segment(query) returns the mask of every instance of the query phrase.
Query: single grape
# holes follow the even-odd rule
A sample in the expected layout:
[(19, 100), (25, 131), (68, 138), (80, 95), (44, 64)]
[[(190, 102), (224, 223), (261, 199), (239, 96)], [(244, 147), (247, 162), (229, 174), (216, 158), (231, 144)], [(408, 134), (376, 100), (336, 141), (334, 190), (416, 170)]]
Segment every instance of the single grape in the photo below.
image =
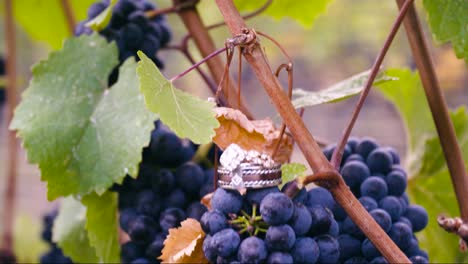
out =
[(278, 225), (287, 223), (291, 218), (293, 214), (294, 208), (293, 201), (292, 203), (291, 199), (284, 194), (280, 192), (278, 193), (271, 193), (264, 197), (261, 203), (260, 208), (260, 212), (264, 221), (270, 225)]
[(225, 214), (233, 213), (237, 213), (242, 207), (243, 198), (237, 190), (228, 190), (221, 188), (217, 188), (213, 195), (211, 202), (212, 208), (218, 210)]
[(164, 198), (163, 202), (164, 208), (176, 207), (177, 208), (185, 208), (187, 204), (188, 200), (185, 193), (182, 189), (178, 188), (177, 189), (173, 189), (173, 191), (169, 193), (167, 197)]
[(398, 220), (397, 222), (401, 222), (407, 225), (412, 229), (413, 229), (411, 221), (407, 218), (403, 216), (401, 216)]
[(388, 192), (388, 188), (386, 182), (381, 178), (373, 176), (367, 178), (362, 184), (360, 188), (361, 195), (364, 196), (368, 196), (375, 199), (375, 200), (379, 200), (386, 196)]
[(92, 19), (94, 18), (102, 12), (108, 6), (104, 3), (100, 2), (92, 4), (88, 9), (87, 12), (88, 19)]
[(342, 263), (347, 264), (367, 264), (368, 262), (365, 258), (358, 256), (360, 257), (352, 257), (348, 259), (347, 259)]
[(352, 161), (348, 163), (347, 163), (343, 166), (341, 170), (341, 174), (346, 183), (350, 188), (354, 188), (359, 187), (364, 180), (370, 176), (370, 172), (366, 164), (362, 162), (358, 161)]
[(161, 254), (162, 250), (164, 247), (164, 241), (166, 237), (164, 234), (160, 233), (158, 234), (157, 234), (153, 240), (148, 246), (145, 253), (146, 257), (152, 259), (157, 259)]
[(429, 260), (422, 256), (412, 256), (411, 258), (410, 256), (410, 261), (414, 264), (425, 264), (429, 263)]
[(368, 263), (372, 264), (386, 264), (390, 263), (382, 256), (378, 256), (380, 257), (377, 257), (373, 259)]
[(131, 240), (140, 243), (146, 243), (150, 241), (156, 235), (157, 229), (157, 223), (150, 217), (143, 215), (139, 215), (128, 223), (128, 235), (130, 236)]
[(333, 208), (335, 204), (335, 201), (333, 197), (330, 192), (326, 189), (321, 187), (317, 187), (308, 191), (308, 195), (305, 204), (308, 208), (314, 205), (321, 205), (328, 208)]
[(175, 178), (173, 174), (169, 169), (163, 169), (165, 168), (161, 169), (157, 172), (156, 177), (152, 177), (152, 189), (153, 191), (161, 194), (161, 195), (165, 195), (169, 193), (170, 191), (174, 189), (175, 185)]
[(349, 216), (345, 218), (340, 229), (342, 233), (348, 234), (353, 236), (357, 238), (364, 238), (364, 234), (363, 233), (357, 225), (353, 222)]
[(275, 193), (279, 192), (279, 191), (278, 187), (274, 186), (272, 187), (256, 189), (247, 189), (247, 191), (245, 197), (248, 202), (252, 205), (254, 204), (259, 205), (260, 205), (264, 197), (270, 193)]
[(289, 253), (281, 252), (271, 252), (267, 259), (267, 263), (270, 264), (293, 264), (293, 258)]
[(412, 231), (409, 226), (405, 224), (400, 222), (401, 223), (396, 223), (392, 225), (392, 227), (388, 233), (390, 237), (400, 249), (404, 250), (410, 246), (412, 237), (413, 236)]
[(382, 148), (377, 148), (370, 153), (366, 160), (366, 162), (369, 168), (372, 173), (382, 173), (386, 174), (390, 171), (393, 164), (393, 160), (392, 155)]
[(329, 235), (321, 235), (315, 238), (320, 251), (319, 259), (317, 260), (321, 263), (334, 263), (338, 262), (340, 254), (340, 249), (338, 241), (336, 239)]
[(412, 224), (412, 228), (414, 232), (416, 232), (420, 231), (426, 227), (428, 223), (428, 216), (427, 212), (422, 206), (416, 205), (409, 205), (407, 209), (404, 216), (410, 220)]
[(389, 173), (386, 178), (386, 182), (388, 187), (388, 192), (390, 195), (399, 196), (403, 194), (404, 193), (407, 186), (407, 180), (404, 174), (399, 171), (394, 170)]
[(291, 226), (294, 231), (296, 235), (301, 236), (306, 234), (309, 230), (312, 223), (312, 218), (309, 211), (304, 205), (299, 203), (295, 203), (294, 207), (294, 211), (292, 216), (288, 223)]
[(366, 159), (369, 154), (370, 153), (375, 149), (379, 146), (378, 145), (374, 139), (365, 137), (361, 141), (356, 147), (356, 153), (361, 155), (362, 157)]
[(216, 250), (211, 243), (211, 239), (212, 239), (211, 235), (207, 235), (204, 239), (202, 248), (205, 256), (211, 263), (215, 262), (217, 257)]
[(142, 191), (138, 194), (137, 199), (136, 209), (138, 213), (157, 218), (159, 215), (160, 207), (161, 209), (160, 201), (159, 197), (155, 194), (154, 194), (152, 190), (145, 190), (143, 191)]
[(144, 249), (142, 245), (137, 243), (133, 241), (128, 241), (121, 246), (121, 256), (122, 262), (127, 263), (131, 262), (135, 259), (142, 257), (144, 257)]
[(370, 214), (374, 219), (382, 228), (385, 232), (388, 232), (391, 228), (392, 224), (392, 220), (390, 214), (389, 216), (388, 212), (382, 209), (375, 209), (371, 211)]
[(122, 210), (121, 209), (119, 216), (119, 222), (120, 226), (124, 231), (128, 233), (128, 226), (131, 221), (136, 218), (138, 214), (137, 213), (135, 209), (131, 208), (126, 208)]
[(295, 263), (303, 263), (312, 264), (316, 263), (318, 259), (320, 254), (320, 250), (316, 241), (309, 237), (301, 237), (303, 238), (298, 238), (291, 251), (291, 254)]
[(360, 142), (360, 140), (358, 138), (354, 137), (350, 137), (347, 142), (347, 145), (350, 149), (352, 153), (355, 153), (356, 151), (357, 146)]
[(331, 237), (336, 237), (338, 236), (340, 231), (339, 229), (339, 225), (337, 221), (333, 219), (330, 226), (328, 233), (328, 235), (333, 236)]
[(418, 255), (420, 250), (419, 247), (418, 240), (416, 238), (412, 238), (409, 245), (404, 251), (405, 254), (409, 257)]
[(391, 217), (392, 221), (397, 221), (403, 213), (403, 209), (399, 199), (397, 197), (393, 196), (388, 196), (383, 198), (383, 199), (379, 201), (379, 207), (384, 210), (388, 212)]
[(345, 164), (346, 163), (353, 161), (359, 161), (364, 163), (365, 162), (362, 156), (358, 154), (352, 154), (345, 160)]
[(344, 209), (337, 203), (336, 202), (333, 208), (332, 207), (332, 212), (334, 216), (335, 219), (339, 221), (343, 221), (346, 217), (347, 215)]
[(195, 201), (190, 204), (187, 209), (186, 212), (187, 217), (190, 218), (197, 219), (195, 220), (200, 221), (201, 218), (204, 213), (207, 212), (207, 209), (204, 205), (197, 201)]
[(375, 200), (374, 198), (367, 196), (363, 196), (359, 198), (360, 203), (362, 204), (365, 209), (369, 212), (373, 210), (378, 208), (378, 204)]
[(139, 258), (134, 260), (130, 263), (133, 264), (149, 264), (153, 263), (149, 260), (145, 258)]
[(310, 226), (309, 234), (313, 236), (321, 234), (329, 233), (328, 232), (332, 223), (333, 217), (331, 212), (326, 208), (320, 205), (315, 205), (313, 206), (308, 208), (311, 215), (312, 221), (311, 228)]
[(203, 229), (205, 233), (213, 235), (223, 229), (227, 227), (227, 220), (225, 216), (220, 212), (216, 210), (212, 211), (209, 211), (205, 212), (201, 218), (200, 222)]
[(185, 212), (179, 208), (168, 208), (163, 211), (160, 216), (159, 221), (161, 229), (165, 232), (166, 232), (171, 228), (178, 227), (182, 221), (187, 218), (186, 217)]
[(389, 153), (391, 154), (393, 162), (393, 164), (397, 165), (400, 164), (400, 158), (397, 151), (392, 147), (385, 147), (384, 149)]
[(215, 248), (216, 255), (224, 257), (228, 257), (234, 254), (237, 250), (239, 246), (240, 242), (240, 238), (238, 233), (232, 229), (230, 228), (226, 228), (214, 234), (211, 239), (211, 243), (214, 248)]
[(364, 257), (366, 257), (366, 259), (371, 260), (377, 257), (381, 256), (381, 254), (379, 251), (370, 240), (366, 238), (362, 243), (361, 247), (361, 251)]
[(242, 241), (239, 247), (238, 254), (238, 260), (242, 263), (260, 263), (266, 260), (268, 253), (267, 248), (263, 240), (257, 237), (253, 236), (247, 238)]
[(192, 162), (188, 162), (177, 168), (175, 173), (176, 177), (176, 182), (186, 193), (194, 195), (199, 193), (199, 189), (200, 189), (204, 182), (204, 172), (201, 167), (196, 164)]
[(288, 225), (280, 225), (278, 226), (270, 226), (267, 231), (265, 241), (267, 247), (271, 252), (276, 250), (281, 251), (287, 251), (291, 249), (295, 242), (296, 236), (293, 229)]
[(354, 237), (347, 234), (340, 234), (337, 239), (339, 244), (340, 252), (340, 261), (343, 261), (351, 258), (354, 257), (360, 256), (361, 252), (361, 241), (358, 239)]

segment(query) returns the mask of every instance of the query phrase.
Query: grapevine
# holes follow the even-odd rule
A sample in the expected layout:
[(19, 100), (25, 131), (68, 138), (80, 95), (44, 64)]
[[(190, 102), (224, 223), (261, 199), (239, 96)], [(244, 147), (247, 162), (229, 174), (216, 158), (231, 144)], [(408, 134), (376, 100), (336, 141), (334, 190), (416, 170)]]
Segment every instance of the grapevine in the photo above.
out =
[[(83, 263), (393, 263), (465, 262), (467, 249), (468, 181), (466, 166), (466, 137), (468, 114), (463, 106), (452, 111), (448, 108), (413, 0), (396, 0), (397, 15), (370, 69), (320, 91), (294, 89), (298, 66), (283, 42), (289, 38), (261, 32), (255, 23), (247, 25), (246, 20), (264, 13), (278, 19), (288, 15), (303, 25), (311, 25), (320, 14), (325, 13), (332, 0), (321, 0), (316, 3), (268, 0), (254, 10), (252, 2), (242, 0), (217, 0), (209, 5), (219, 10), (223, 21), (206, 27), (202, 21), (205, 12), (200, 1), (174, 0), (168, 7), (145, 0), (89, 0), (77, 2), (66, 0), (45, 4), (39, 0), (36, 6), (7, 0), (5, 4), (5, 59), (0, 60), (0, 97), (0, 107), (6, 104), (5, 115), (9, 127), (7, 172), (0, 246), (0, 262)], [(36, 165), (46, 186), (48, 200), (59, 199), (58, 206), (42, 216), (41, 231), (27, 245), (42, 244), (42, 253), (32, 257), (17, 247), (25, 245), (16, 225), (18, 196), (17, 187), (18, 139), (30, 163)], [(371, 89), (377, 90), (399, 110), (407, 132), (406, 155), (401, 157), (395, 148), (381, 145), (375, 138), (350, 136)], [(430, 30), (439, 42), (450, 41), (458, 58), (467, 60), (464, 10), (468, 8), (463, 0), (444, 3), (439, 0), (424, 0), (421, 7), (426, 10)], [(303, 119), (305, 108), (326, 103), (333, 103), (359, 95), (339, 139), (317, 140)], [(45, 40), (54, 50), (33, 67), (29, 85), (18, 101), (17, 61), (15, 21), (34, 38)], [(417, 71), (384, 68), (385, 58), (403, 24)], [(244, 95), (255, 92), (243, 83), (246, 76), (255, 76), (280, 119), (274, 121), (275, 112), (263, 119), (256, 118)], [(162, 52), (179, 51), (193, 65), (167, 78), (167, 74), (179, 62), (166, 59)], [(190, 91), (202, 92), (199, 83), (187, 88), (181, 80), (194, 70), (198, 72), (207, 90), (203, 98), (192, 95)], [(31, 25), (27, 8), (43, 14), (49, 6), (52, 16), (42, 18), (46, 24)], [(265, 45), (273, 44), (285, 58), (276, 69), (268, 58), (271, 52)], [(224, 45), (218, 48), (210, 34), (224, 26), (232, 36), (224, 36)], [(175, 44), (179, 29), (168, 17), (176, 14), (188, 32)], [(296, 144), (307, 165), (291, 162)], [(287, 71), (287, 89), (283, 89), (281, 70)], [(240, 10), (252, 11), (241, 16)], [(46, 25), (54, 30), (45, 32)]]

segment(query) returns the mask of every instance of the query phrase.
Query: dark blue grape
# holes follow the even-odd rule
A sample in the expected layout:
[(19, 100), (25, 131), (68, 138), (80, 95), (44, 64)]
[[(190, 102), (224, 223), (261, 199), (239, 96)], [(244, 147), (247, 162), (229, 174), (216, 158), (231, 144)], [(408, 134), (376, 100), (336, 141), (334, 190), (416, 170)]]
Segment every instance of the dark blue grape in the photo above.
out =
[(279, 191), (278, 187), (274, 186), (274, 187), (263, 188), (257, 189), (248, 189), (245, 196), (246, 200), (252, 205), (255, 204), (259, 206), (264, 197), (270, 193), (275, 193), (279, 192)]
[(407, 194), (405, 192), (403, 195), (399, 197), (400, 202), (404, 205), (402, 206), (407, 208), (409, 205), (409, 198)]
[(203, 229), (205, 233), (213, 235), (214, 234), (227, 227), (227, 220), (225, 216), (220, 212), (219, 212), (215, 210), (213, 211), (209, 211), (204, 213), (200, 221), (202, 228)]
[(388, 194), (396, 196), (400, 196), (404, 193), (407, 186), (407, 180), (405, 175), (399, 171), (394, 170), (389, 173), (386, 177), (386, 182), (388, 186)]
[(316, 241), (309, 237), (301, 237), (303, 238), (298, 238), (291, 251), (291, 254), (295, 263), (303, 263), (312, 264), (316, 263), (318, 259), (320, 254), (320, 250)]
[[(55, 263), (66, 264), (71, 264), (73, 263), (71, 259), (65, 256), (60, 248), (54, 247), (48, 252), (44, 254), (40, 257), (40, 263), (43, 264)], [(0, 255), (0, 259), (1, 263), (16, 263), (16, 261), (14, 255), (5, 255), (7, 254), (1, 255), (1, 252)]]
[(184, 211), (179, 208), (168, 208), (163, 211), (160, 216), (159, 221), (161, 229), (165, 232), (166, 232), (171, 228), (178, 227), (182, 221), (186, 218)]
[(396, 164), (392, 165), (392, 171), (397, 171), (402, 173), (405, 177), (406, 178), (407, 178), (407, 174), (405, 170), (402, 166), (398, 164)]
[(260, 212), (264, 221), (270, 225), (278, 225), (287, 223), (291, 218), (293, 214), (294, 208), (293, 201), (292, 203), (291, 199), (284, 194), (280, 192), (278, 193), (271, 193), (264, 197), (261, 203), (260, 208)]
[(203, 251), (206, 258), (212, 263), (216, 261), (217, 255), (216, 250), (211, 243), (212, 238), (211, 235), (207, 235), (204, 239), (202, 249), (203, 247)]
[(201, 218), (204, 213), (207, 212), (207, 209), (204, 205), (197, 201), (195, 201), (190, 204), (187, 209), (186, 212), (187, 217), (190, 218), (197, 219), (195, 220), (200, 221)]
[(152, 259), (157, 259), (161, 254), (162, 250), (164, 247), (164, 241), (166, 237), (164, 234), (160, 233), (158, 234), (157, 234), (153, 240), (147, 247), (145, 253), (146, 257)]
[(400, 164), (400, 158), (397, 151), (392, 147), (385, 147), (384, 149), (389, 153), (391, 154), (393, 162), (393, 164), (397, 164), (396, 165)]
[(379, 200), (386, 196), (388, 192), (388, 190), (386, 182), (381, 178), (373, 176), (367, 178), (362, 184), (360, 188), (361, 195), (364, 196), (368, 196), (374, 198), (375, 200)]
[(181, 139), (171, 132), (162, 129), (158, 129), (154, 131), (153, 130), (150, 144), (150, 148), (154, 162), (157, 164), (163, 165), (169, 167), (176, 167), (185, 162), (190, 160), (194, 154), (194, 150), (189, 146), (185, 146)]
[(410, 261), (414, 264), (425, 264), (429, 263), (429, 260), (426, 258), (422, 256), (412, 256), (411, 258), (410, 256)]
[(281, 252), (271, 252), (267, 259), (267, 263), (270, 264), (292, 264), (294, 263), (293, 258), (289, 253)]
[(357, 146), (360, 142), (360, 140), (359, 139), (354, 137), (350, 137), (348, 140), (347, 144), (353, 154), (354, 152), (355, 154)]
[(161, 209), (160, 201), (159, 197), (152, 192), (152, 190), (144, 190), (138, 194), (137, 199), (136, 209), (138, 213), (150, 216), (157, 218), (159, 215), (160, 207)]
[(337, 237), (338, 236), (340, 231), (339, 229), (339, 225), (337, 221), (333, 219), (329, 229), (328, 234), (329, 235), (333, 237)]
[(347, 259), (342, 263), (347, 264), (367, 264), (368, 262), (365, 258), (361, 257), (354, 257)]
[(237, 190), (228, 190), (221, 188), (217, 188), (213, 195), (211, 202), (212, 207), (217, 210), (225, 214), (233, 213), (237, 213), (242, 207), (243, 198)]
[(366, 238), (362, 243), (361, 250), (361, 251), (364, 257), (366, 257), (366, 259), (371, 260), (377, 257), (381, 256), (381, 254), (379, 251), (373, 244), (370, 240)]
[(356, 147), (355, 153), (360, 154), (365, 160), (369, 154), (370, 153), (375, 149), (379, 146), (378, 145), (373, 138), (363, 138)]
[(344, 161), (347, 163), (353, 161), (359, 161), (364, 163), (365, 162), (362, 156), (358, 154), (352, 154)]
[(296, 236), (294, 230), (288, 225), (280, 225), (278, 226), (270, 226), (267, 231), (265, 241), (267, 247), (271, 252), (276, 250), (281, 251), (287, 251), (291, 249), (295, 242)]
[(147, 243), (153, 239), (157, 232), (157, 223), (150, 217), (143, 215), (138, 215), (137, 217), (131, 220), (128, 224), (128, 235), (130, 236), (131, 240), (140, 243)]
[(200, 189), (199, 193), (199, 197), (203, 197), (208, 194), (214, 191), (214, 188), (213, 183), (205, 183)]
[(230, 228), (226, 228), (214, 234), (211, 239), (211, 244), (215, 249), (216, 255), (224, 257), (228, 257), (234, 254), (237, 250), (239, 246), (240, 242), (240, 238), (238, 233), (232, 229)]
[(378, 256), (380, 257), (377, 257), (373, 259), (368, 263), (372, 264), (386, 264), (390, 263), (382, 256)]
[(373, 210), (378, 208), (378, 204), (374, 198), (367, 196), (363, 196), (359, 198), (360, 203), (362, 204), (365, 209), (369, 212)]
[(348, 234), (353, 236), (357, 238), (364, 238), (364, 234), (363, 233), (357, 225), (353, 222), (349, 216), (347, 217), (346, 217), (344, 221), (343, 221), (340, 229), (342, 233)]
[(379, 201), (379, 207), (384, 210), (388, 212), (391, 217), (392, 221), (396, 221), (399, 219), (403, 212), (402, 204), (398, 198), (394, 196), (389, 196), (385, 197)]
[(407, 218), (403, 216), (399, 218), (397, 222), (401, 222), (407, 225), (412, 229), (413, 229), (411, 221)]
[(338, 241), (336, 239), (329, 235), (321, 235), (315, 238), (320, 251), (319, 259), (317, 260), (321, 263), (334, 263), (338, 262), (340, 254), (340, 249)]
[(199, 189), (200, 189), (204, 182), (204, 172), (201, 167), (196, 164), (192, 162), (188, 162), (177, 168), (175, 173), (176, 177), (176, 181), (179, 187), (183, 189), (186, 193), (195, 195), (199, 193)]
[(128, 226), (131, 221), (137, 217), (137, 213), (135, 209), (131, 208), (127, 208), (125, 209), (120, 211), (119, 220), (120, 227), (126, 232), (128, 233)]
[(175, 178), (173, 174), (170, 170), (166, 169), (160, 169), (155, 176), (156, 177), (152, 177), (152, 190), (157, 193), (164, 195), (169, 193), (170, 191), (174, 189), (175, 185)]
[(382, 228), (385, 232), (388, 232), (391, 228), (392, 224), (392, 220), (391, 217), (388, 212), (382, 209), (375, 209), (370, 212), (370, 214), (374, 219)]
[(361, 255), (361, 241), (358, 239), (354, 237), (347, 234), (340, 234), (337, 239), (339, 244), (340, 250), (340, 261), (343, 261), (349, 259), (353, 257), (356, 257)]
[(94, 18), (102, 12), (108, 6), (104, 3), (100, 2), (92, 4), (88, 9), (87, 12), (88, 19), (92, 19)]
[(309, 234), (314, 236), (316, 235), (328, 233), (329, 230), (332, 223), (333, 217), (331, 212), (326, 208), (320, 205), (315, 205), (313, 206), (308, 208), (311, 215), (312, 221), (311, 228), (310, 226)]
[(308, 208), (314, 205), (321, 205), (327, 208), (333, 208), (335, 204), (335, 201), (333, 197), (330, 192), (326, 189), (321, 187), (315, 187), (317, 188), (310, 189), (308, 192), (307, 200), (306, 200), (305, 204)]
[(409, 226), (403, 223), (399, 222), (392, 225), (392, 227), (388, 233), (390, 237), (400, 249), (404, 250), (410, 246), (412, 237), (412, 231)]
[(420, 231), (426, 227), (428, 223), (428, 216), (427, 212), (422, 206), (416, 205), (409, 205), (404, 216), (410, 220), (412, 224), (412, 228), (414, 232), (416, 232)]
[(254, 263), (252, 264), (260, 263), (266, 260), (268, 253), (267, 248), (263, 240), (257, 237), (253, 236), (247, 238), (242, 241), (239, 247), (238, 254), (238, 260), (242, 263)]
[(128, 241), (121, 246), (121, 256), (122, 262), (127, 263), (131, 262), (132, 261), (141, 257), (144, 257), (145, 251), (143, 246), (133, 241)]
[(145, 258), (139, 258), (137, 259), (132, 261), (131, 264), (150, 264), (153, 263), (149, 260)]
[(334, 207), (332, 209), (333, 214), (335, 219), (339, 221), (343, 221), (346, 217), (347, 215), (344, 209), (337, 203), (335, 203)]
[(346, 183), (350, 188), (354, 188), (359, 187), (364, 180), (370, 176), (370, 172), (367, 166), (367, 165), (362, 162), (358, 161), (352, 161), (348, 163), (347, 163), (342, 167), (341, 172), (342, 176)]
[(309, 230), (312, 222), (312, 218), (309, 211), (304, 205), (299, 203), (295, 203), (293, 215), (289, 221), (289, 225), (291, 226), (294, 231), (296, 235), (301, 236), (306, 234)]
[(419, 254), (420, 248), (419, 250), (418, 240), (414, 238), (412, 238), (409, 245), (404, 251), (405, 254), (410, 257), (413, 256), (415, 256)]
[(382, 148), (377, 148), (370, 153), (366, 160), (366, 162), (369, 168), (372, 173), (381, 173), (385, 174), (389, 172), (390, 171), (393, 164), (393, 162), (392, 155), (386, 151)]
[(164, 208), (176, 207), (179, 208), (185, 208), (187, 204), (188, 200), (185, 193), (180, 189), (178, 188), (173, 190), (171, 193), (169, 193), (167, 197), (165, 197), (163, 202)]

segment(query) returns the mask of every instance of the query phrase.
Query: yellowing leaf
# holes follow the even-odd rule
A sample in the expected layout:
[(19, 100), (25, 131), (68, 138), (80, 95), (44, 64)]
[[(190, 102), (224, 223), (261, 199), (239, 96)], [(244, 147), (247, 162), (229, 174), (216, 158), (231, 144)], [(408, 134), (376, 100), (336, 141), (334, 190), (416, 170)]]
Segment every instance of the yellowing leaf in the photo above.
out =
[[(258, 120), (249, 120), (241, 111), (229, 108), (220, 107), (216, 109), (217, 118), (221, 125), (220, 127), (216, 129), (216, 136), (212, 139), (220, 148), (224, 149), (233, 143), (238, 145), (245, 150), (254, 150), (271, 155), (273, 154), (280, 138), (280, 129), (276, 129), (273, 123), (270, 119)], [(287, 162), (292, 152), (292, 139), (289, 135), (285, 133), (278, 151), (274, 158), (275, 161), (282, 163)]]
[(208, 261), (205, 257), (202, 248), (203, 242), (205, 235), (199, 222), (194, 219), (189, 218), (181, 223), (181, 227), (170, 229), (169, 234), (164, 243), (164, 247), (162, 251), (162, 255), (158, 258), (164, 263), (208, 263)]
[(141, 60), (138, 64), (137, 71), (140, 83), (140, 89), (144, 97), (147, 108), (153, 112), (159, 114), (161, 121), (166, 125), (180, 137), (191, 139), (194, 143), (201, 144), (210, 142), (215, 133), (214, 130), (219, 124), (215, 117), (215, 112), (213, 111), (215, 104), (198, 98), (181, 90), (175, 88), (173, 84), (165, 78), (156, 66), (143, 52), (139, 51), (138, 55)]
[(105, 28), (109, 23), (111, 19), (112, 15), (112, 9), (116, 2), (116, 0), (112, 0), (109, 6), (102, 11), (101, 13), (91, 20), (85, 24), (86, 26), (91, 28), (96, 31), (99, 31)]

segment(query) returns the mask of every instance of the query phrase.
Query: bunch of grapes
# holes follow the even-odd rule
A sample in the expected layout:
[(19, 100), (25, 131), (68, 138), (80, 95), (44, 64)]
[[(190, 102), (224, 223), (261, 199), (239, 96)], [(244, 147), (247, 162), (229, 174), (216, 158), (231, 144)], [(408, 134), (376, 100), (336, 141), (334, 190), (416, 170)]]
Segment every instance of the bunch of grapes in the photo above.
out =
[(111, 188), (119, 193), (120, 226), (128, 235), (131, 240), (122, 245), (121, 255), (123, 263), (154, 263), (161, 254), (163, 243), (170, 228), (178, 227), (182, 221), (188, 218), (200, 219), (207, 209), (200, 201), (203, 196), (213, 191), (213, 183), (214, 169), (205, 169), (191, 161), (196, 147), (189, 141), (182, 140), (162, 125), (156, 124), (157, 128), (152, 133), (150, 145), (143, 152), (143, 158), (137, 179), (126, 177), (121, 185), (117, 185)]
[(248, 189), (244, 197), (238, 191), (219, 188), (214, 192), (211, 203), (213, 210), (206, 212), (201, 219), (201, 225), (206, 235), (203, 245), (203, 250), (206, 258), (212, 263), (336, 263), (339, 259), (339, 244), (337, 238), (339, 231), (339, 226), (329, 209), (321, 204), (315, 195), (303, 188), (291, 198), (276, 187), (271, 187), (260, 189)]
[[(397, 152), (391, 147), (380, 147), (373, 138), (365, 138), (361, 140), (353, 138), (348, 141), (344, 151), (341, 172), (343, 178), (354, 194), (375, 220), (384, 230), (396, 244), (410, 259), (414, 263), (428, 263), (428, 253), (419, 248), (418, 241), (414, 233), (423, 230), (428, 223), (428, 215), (425, 209), (418, 205), (411, 205), (405, 191), (407, 186), (407, 175), (405, 171), (400, 165), (400, 158)], [(312, 190), (324, 206), (328, 207), (333, 211), (335, 219), (339, 220), (339, 233), (338, 240), (340, 247), (340, 262), (349, 263), (388, 263), (372, 243), (353, 222), (340, 206), (334, 201), (330, 193), (325, 188), (317, 188)], [(324, 153), (329, 160), (336, 146), (330, 146), (324, 149)]]
[[(121, 63), (131, 56), (136, 57), (136, 52), (139, 50), (143, 51), (158, 67), (162, 68), (163, 64), (156, 55), (157, 51), (166, 46), (171, 38), (171, 31), (163, 16), (159, 15), (152, 18), (147, 17), (144, 13), (157, 9), (154, 4), (146, 0), (119, 0), (113, 8), (110, 23), (98, 33), (110, 41), (115, 41), (119, 51), (119, 60)], [(84, 34), (91, 34), (92, 30), (85, 24), (97, 16), (109, 6), (109, 0), (104, 0), (94, 4), (88, 9), (88, 19), (79, 23), (75, 29), (75, 35), (78, 36)], [(110, 76), (110, 84), (114, 83), (117, 78), (118, 71), (116, 68)]]
[(41, 238), (50, 245), (49, 251), (43, 254), (40, 258), (40, 264), (56, 263), (69, 264), (73, 263), (71, 259), (65, 256), (60, 248), (58, 248), (56, 244), (52, 241), (52, 231), (53, 223), (58, 213), (56, 209), (43, 216), (43, 229), (41, 234)]

